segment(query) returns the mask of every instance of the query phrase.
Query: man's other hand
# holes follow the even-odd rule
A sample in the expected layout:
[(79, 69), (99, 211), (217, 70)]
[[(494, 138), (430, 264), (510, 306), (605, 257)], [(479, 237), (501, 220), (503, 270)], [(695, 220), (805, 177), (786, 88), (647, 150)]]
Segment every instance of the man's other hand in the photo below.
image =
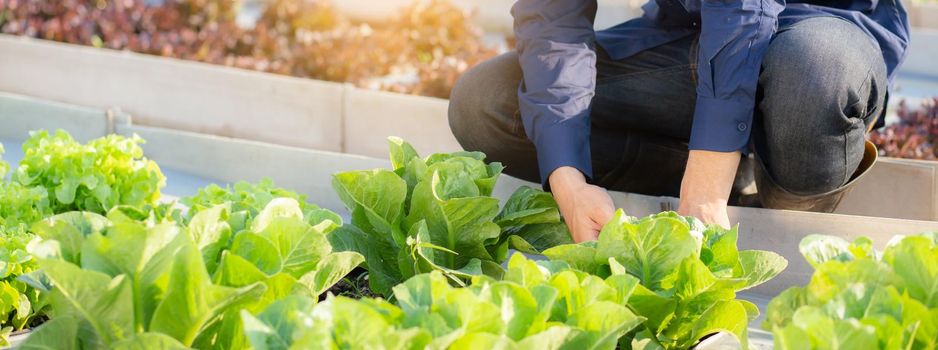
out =
[(574, 240), (578, 243), (591, 240), (596, 240), (602, 227), (611, 219), (615, 211), (613, 202), (606, 190), (598, 186), (588, 184), (583, 174), (578, 170), (572, 167), (561, 167), (552, 172), (548, 180), (555, 199), (567, 225), (571, 232)]
[(731, 227), (727, 212), (727, 201), (729, 197), (740, 161), (740, 152), (716, 152), (693, 150), (689, 154), (688, 161), (681, 187), (681, 195), (679, 208), (677, 212), (682, 215), (697, 217), (706, 224), (713, 224), (727, 228)]

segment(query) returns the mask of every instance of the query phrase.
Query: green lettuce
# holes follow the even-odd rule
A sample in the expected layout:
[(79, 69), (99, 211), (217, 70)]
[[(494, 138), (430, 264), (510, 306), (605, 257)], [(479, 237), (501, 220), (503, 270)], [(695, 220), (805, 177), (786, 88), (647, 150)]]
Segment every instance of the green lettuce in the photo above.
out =
[(15, 227), (26, 228), (34, 222), (52, 214), (52, 210), (49, 203), (48, 193), (43, 187), (31, 187), (25, 186), (17, 182), (9, 182), (4, 180), (10, 169), (10, 164), (2, 160), (2, 156), (5, 150), (2, 144), (0, 144), (0, 227), (15, 228)]
[(13, 228), (18, 227), (27, 228), (33, 223), (53, 214), (51, 207), (49, 205), (48, 193), (45, 188), (39, 187), (28, 187), (16, 182), (0, 182), (0, 226)]
[(301, 210), (310, 223), (315, 224), (328, 220), (338, 226), (342, 225), (341, 216), (306, 201), (306, 197), (295, 192), (281, 188), (275, 186), (271, 179), (266, 178), (257, 183), (238, 182), (231, 186), (222, 187), (215, 184), (199, 189), (194, 196), (186, 197), (180, 201), (188, 207), (187, 218), (191, 219), (198, 212), (209, 209), (221, 204), (229, 203), (229, 222), (235, 232), (246, 228), (248, 223), (275, 198), (288, 198), (296, 200), (299, 204)]
[[(23, 281), (47, 294), (52, 308), (52, 321), (42, 326), (25, 341), (24, 348), (40, 347), (44, 344), (66, 341), (58, 344), (60, 349), (105, 348), (119, 348), (136, 344), (161, 344), (162, 349), (189, 346), (224, 313), (256, 298), (265, 292), (266, 287), (260, 283), (238, 288), (223, 286), (212, 282), (197, 246), (180, 226), (174, 222), (144, 223), (131, 220), (116, 213), (109, 219), (93, 213), (71, 212), (54, 216), (35, 225), (34, 230), (43, 240), (30, 245), (30, 252), (38, 258), (39, 270), (21, 277)], [(159, 333), (163, 336), (149, 336), (148, 333)]]
[[(259, 312), (275, 301), (293, 295), (316, 298), (342, 279), (363, 262), (365, 257), (355, 252), (333, 252), (325, 234), (337, 225), (327, 219), (312, 226), (304, 216), (301, 204), (292, 198), (274, 198), (250, 221), (247, 229), (237, 232), (230, 230), (227, 206), (221, 205), (200, 212), (194, 216), (188, 227), (189, 233), (199, 246), (206, 261), (218, 261), (212, 280), (221, 285), (240, 288), (260, 283), (267, 287), (265, 292), (241, 307), (247, 312)], [(200, 348), (237, 349), (247, 347), (247, 338), (242, 332), (240, 310), (233, 309), (222, 316), (222, 320), (195, 343)]]
[(422, 159), (411, 145), (397, 138), (389, 138), (392, 170), (380, 169), (339, 173), (333, 178), (333, 187), (351, 214), (351, 223), (330, 234), (330, 240), (337, 249), (359, 252), (366, 257), (371, 290), (388, 297), (393, 286), (417, 274), (439, 270), (456, 285), (463, 285), (474, 275), (486, 274), (497, 277), (504, 272), (500, 264), (506, 259), (510, 245), (522, 251), (534, 252), (561, 243), (571, 242), (569, 233), (560, 220), (559, 212), (550, 195), (530, 188), (519, 188), (502, 211), (499, 207), (499, 199), (490, 196), (503, 167), (500, 163), (485, 164), (484, 154), (477, 152), (458, 152), (447, 154), (434, 154)]
[(495, 221), (502, 228), (501, 242), (508, 241), (513, 249), (530, 254), (539, 254), (546, 249), (561, 245), (574, 243), (565, 223), (561, 219), (559, 208), (552, 195), (546, 192), (526, 186), (522, 186), (515, 191), (507, 201)]
[[(54, 348), (199, 348), (238, 349), (247, 347), (247, 339), (242, 330), (240, 311), (259, 312), (275, 300), (294, 295), (316, 298), (364, 260), (358, 253), (332, 251), (323, 229), (334, 227), (334, 223), (326, 221), (312, 226), (303, 215), (300, 204), (292, 198), (275, 198), (249, 222), (249, 228), (233, 233), (228, 221), (229, 204), (222, 204), (195, 214), (186, 226), (157, 214), (127, 207), (116, 207), (105, 217), (91, 212), (70, 212), (54, 216), (35, 224), (32, 229), (40, 239), (29, 243), (30, 253), (38, 258), (39, 269), (19, 279), (44, 293), (50, 301), (52, 320), (27, 339), (26, 348), (57, 344)], [(50, 338), (55, 335), (78, 339), (66, 344)]]
[(8, 173), (10, 169), (10, 167), (9, 163), (3, 160), (2, 159), (2, 155), (5, 154), (5, 150), (4, 146), (0, 143), (0, 179), (4, 179)]
[(697, 219), (667, 212), (641, 218), (629, 217), (620, 209), (600, 233), (598, 241), (579, 244), (558, 246), (544, 251), (544, 255), (553, 260), (565, 261), (575, 268), (601, 277), (619, 275), (635, 276), (640, 282), (628, 303), (629, 308), (647, 320), (640, 329), (621, 340), (626, 347), (650, 349), (684, 349), (692, 347), (702, 338), (715, 332), (727, 332), (736, 336), (744, 348), (748, 347), (747, 323), (758, 315), (758, 308), (747, 301), (736, 299), (736, 292), (756, 286), (774, 277), (787, 266), (787, 261), (777, 254), (765, 251), (739, 251), (737, 247), (737, 228), (726, 230), (716, 226), (706, 227)]
[(804, 238), (799, 247), (802, 255), (816, 269), (808, 285), (790, 288), (773, 299), (769, 304), (764, 327), (773, 332), (776, 349), (935, 349), (938, 345), (938, 234), (931, 233), (905, 237), (896, 237), (881, 254), (873, 249), (871, 240), (862, 237), (850, 243), (838, 237), (815, 235)]
[(118, 135), (110, 135), (82, 144), (74, 140), (66, 131), (58, 130), (53, 135), (43, 130), (30, 133), (30, 137), (23, 145), (24, 157), (12, 175), (12, 180), (28, 187), (38, 187), (46, 190), (48, 205), (53, 213), (61, 213), (71, 211), (88, 211), (104, 214), (116, 205), (142, 206), (148, 204), (156, 204), (160, 197), (160, 190), (165, 184), (165, 178), (156, 163), (145, 158), (141, 146), (144, 141), (138, 135), (129, 138)]
[(0, 228), (0, 314), (5, 315), (0, 332), (0, 345), (9, 346), (8, 337), (11, 332), (28, 328), (48, 310), (44, 298), (40, 297), (39, 291), (18, 280), (20, 276), (30, 273), (38, 268), (36, 261), (27, 251), (29, 244), (36, 238), (21, 227), (14, 228)]
[[(261, 296), (241, 307), (249, 312), (258, 312), (274, 301), (290, 295), (300, 295), (316, 298), (325, 292), (363, 262), (364, 258), (359, 253), (334, 251), (325, 235), (343, 224), (341, 217), (335, 213), (307, 202), (304, 196), (288, 190), (275, 187), (268, 178), (256, 184), (241, 182), (225, 189), (214, 184), (199, 190), (195, 196), (182, 199), (190, 207), (185, 220), (188, 224), (188, 231), (202, 252), (204, 261), (215, 282), (226, 286), (241, 287), (256, 283), (263, 283), (268, 288)], [(237, 349), (247, 347), (247, 339), (242, 331), (240, 310), (230, 310), (195, 342), (197, 348)]]
[(415, 276), (394, 288), (395, 305), (380, 299), (355, 300), (342, 297), (332, 297), (318, 304), (308, 299), (293, 297), (275, 303), (255, 317), (244, 311), (245, 329), (256, 349), (362, 348), (403, 349), (489, 349), (495, 346), (506, 349), (615, 349), (618, 339), (640, 325), (645, 320), (633, 314), (626, 305), (638, 282), (636, 278), (621, 273), (604, 279), (571, 269), (563, 264), (547, 262), (539, 263), (526, 259), (522, 254), (516, 254), (510, 259), (504, 281), (484, 276), (473, 277), (470, 287), (454, 288), (440, 270)]

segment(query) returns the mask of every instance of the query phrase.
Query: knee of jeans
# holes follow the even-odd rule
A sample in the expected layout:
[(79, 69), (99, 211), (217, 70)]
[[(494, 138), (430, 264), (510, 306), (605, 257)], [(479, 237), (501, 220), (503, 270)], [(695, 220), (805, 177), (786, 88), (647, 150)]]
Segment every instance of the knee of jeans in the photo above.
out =
[[(783, 189), (793, 194), (809, 196), (827, 193), (837, 189), (844, 185), (844, 164), (833, 164), (829, 162), (817, 162), (813, 164), (806, 162), (801, 164), (775, 164), (769, 172), (776, 184)], [(803, 155), (810, 158), (810, 154)]]
[(477, 97), (473, 92), (479, 90), (479, 79), (474, 76), (474, 72), (471, 70), (465, 73), (455, 84), (450, 95), (448, 111), (448, 119), (451, 131), (461, 146), (465, 149), (477, 149), (477, 145), (472, 141), (474, 133), (473, 128), (474, 119), (480, 114), (478, 110), (479, 104)]
[(471, 100), (472, 96), (467, 92), (472, 90), (471, 84), (466, 81), (472, 80), (467, 71), (454, 85), (450, 95), (448, 110), (448, 119), (451, 131), (464, 148), (468, 148), (464, 141), (465, 137), (471, 134), (469, 131), (469, 115), (472, 114), (468, 111), (473, 105)]
[[(843, 125), (844, 111), (861, 100), (872, 74), (885, 77), (885, 70), (880, 51), (862, 30), (850, 23), (836, 18), (817, 18), (807, 20), (779, 33), (770, 45), (764, 58), (759, 83), (763, 95), (760, 108), (766, 119), (786, 119), (785, 125), (791, 127), (810, 127), (809, 123), (792, 123), (793, 119), (827, 119), (828, 125)], [(811, 128), (801, 131), (812, 132)]]
[(466, 149), (478, 150), (485, 146), (475, 141), (481, 130), (485, 130), (490, 124), (497, 123), (495, 119), (499, 117), (499, 105), (506, 97), (515, 99), (517, 89), (521, 76), (516, 53), (509, 53), (482, 63), (465, 72), (456, 82), (450, 95), (448, 111), (448, 119), (451, 130), (459, 143)]

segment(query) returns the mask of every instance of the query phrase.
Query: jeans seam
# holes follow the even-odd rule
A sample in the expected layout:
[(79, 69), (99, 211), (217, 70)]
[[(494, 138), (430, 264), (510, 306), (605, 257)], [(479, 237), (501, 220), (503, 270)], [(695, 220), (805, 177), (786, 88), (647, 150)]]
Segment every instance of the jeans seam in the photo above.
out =
[[(848, 168), (849, 152), (849, 141), (848, 137), (849, 129), (845, 129), (843, 132), (844, 145), (843, 176), (842, 184), (840, 186), (846, 185), (850, 180), (851, 173), (850, 173)], [(864, 136), (867, 132), (868, 128), (868, 123), (873, 123), (876, 121), (867, 121), (871, 114), (869, 110), (870, 105), (866, 105), (862, 114), (856, 117), (862, 121), (864, 128)], [(874, 67), (871, 66), (864, 79), (859, 85), (857, 92), (862, 92), (867, 85), (871, 83)], [(861, 95), (858, 101), (848, 106), (844, 109), (844, 112), (850, 111), (859, 104), (865, 102)], [(853, 123), (848, 123), (848, 125), (853, 126)], [(848, 116), (851, 120), (853, 117)]]
[[(862, 91), (867, 85), (871, 84), (875, 67), (871, 66), (866, 75), (864, 79), (859, 86), (858, 91)], [(869, 117), (874, 113), (870, 112), (870, 107), (868, 104), (859, 118), (866, 124)], [(859, 104), (864, 102), (864, 99), (860, 98), (858, 101), (848, 106), (845, 110), (849, 110)], [(875, 123), (875, 120), (872, 120), (871, 123)], [(866, 100), (869, 101), (868, 97)]]
[(844, 152), (843, 165), (842, 170), (843, 168), (843, 174), (841, 183), (837, 188), (844, 186), (849, 180), (848, 169), (849, 147), (848, 133), (846, 129), (843, 133), (844, 147), (843, 145)]
[(522, 132), (524, 128), (520, 110), (516, 110), (512, 115), (512, 133), (515, 135), (527, 134)]
[(692, 81), (695, 86), (698, 84), (698, 80), (699, 52), (699, 36), (693, 40), (690, 49), (689, 60), (689, 64), (691, 68), (690, 72)]

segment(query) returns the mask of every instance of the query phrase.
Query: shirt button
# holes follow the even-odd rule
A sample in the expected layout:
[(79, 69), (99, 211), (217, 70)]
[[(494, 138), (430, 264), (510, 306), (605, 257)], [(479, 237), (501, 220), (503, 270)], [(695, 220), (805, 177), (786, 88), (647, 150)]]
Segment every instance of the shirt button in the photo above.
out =
[(742, 132), (747, 130), (748, 126), (746, 123), (739, 123), (737, 126), (738, 130)]

